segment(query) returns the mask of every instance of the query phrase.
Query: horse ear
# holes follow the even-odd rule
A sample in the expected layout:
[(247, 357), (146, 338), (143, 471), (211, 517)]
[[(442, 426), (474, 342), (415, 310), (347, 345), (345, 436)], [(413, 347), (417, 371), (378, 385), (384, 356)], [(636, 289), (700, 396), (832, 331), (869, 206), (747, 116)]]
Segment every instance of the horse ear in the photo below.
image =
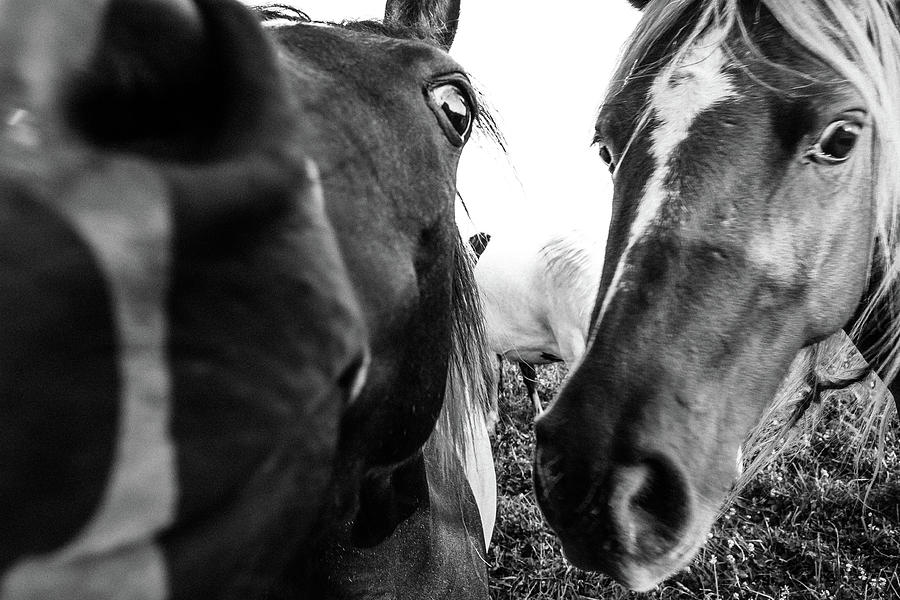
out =
[(483, 232), (479, 232), (469, 238), (469, 243), (474, 252), (475, 252), (476, 258), (480, 258), (490, 242), (491, 236), (490, 234)]
[(445, 51), (450, 49), (456, 34), (460, 12), (460, 0), (387, 0), (384, 19), (384, 23), (399, 25), (427, 32)]
[(650, 0), (629, 0), (630, 4), (631, 4), (636, 8), (640, 10), (643, 10), (647, 4), (649, 4)]

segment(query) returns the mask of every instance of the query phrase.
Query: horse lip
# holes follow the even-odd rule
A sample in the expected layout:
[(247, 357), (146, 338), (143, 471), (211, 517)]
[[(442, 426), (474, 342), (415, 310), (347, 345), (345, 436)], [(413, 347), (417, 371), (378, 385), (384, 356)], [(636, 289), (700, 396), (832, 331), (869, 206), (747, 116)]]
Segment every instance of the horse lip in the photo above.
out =
[[(562, 543), (564, 555), (575, 567), (585, 570), (604, 573), (629, 589), (639, 592), (647, 592), (689, 564), (707, 538), (706, 533), (711, 525), (710, 519), (696, 518), (682, 535), (680, 543), (667, 552), (653, 556), (625, 548), (609, 536), (601, 542), (591, 542), (591, 532), (596, 533), (597, 527), (591, 525), (589, 518), (583, 517), (566, 526), (556, 530)], [(716, 511), (711, 511), (710, 516), (714, 518)]]
[(597, 545), (589, 544), (576, 533), (562, 542), (563, 553), (568, 562), (582, 570), (604, 573), (626, 587), (635, 591), (642, 592), (651, 590), (672, 571), (664, 567), (645, 563), (631, 554), (617, 551), (613, 540), (607, 540)]
[(694, 505), (694, 509), (698, 510), (679, 533), (673, 532), (669, 543), (654, 546), (653, 542), (636, 535), (628, 539), (619, 539), (603, 525), (613, 516), (601, 514), (611, 509), (606, 502), (595, 503), (597, 488), (605, 483), (604, 478), (593, 472), (589, 478), (593, 483), (584, 490), (584, 494), (575, 494), (583, 500), (579, 508), (564, 501), (571, 495), (566, 494), (563, 471), (559, 470), (559, 456), (538, 446), (535, 452), (534, 485), (536, 499), (547, 521), (560, 539), (565, 557), (574, 566), (581, 569), (601, 572), (613, 578), (624, 586), (636, 591), (648, 591), (689, 563), (706, 538), (710, 523), (703, 515), (708, 513), (707, 507)]
[[(694, 544), (689, 550), (657, 559), (646, 560), (631, 553), (617, 551), (615, 542), (608, 540), (593, 547), (582, 540), (576, 535), (562, 542), (564, 556), (574, 566), (583, 570), (603, 573), (612, 578), (622, 585), (636, 592), (648, 592), (689, 562), (695, 551)], [(706, 539), (703, 535), (701, 542)]]
[[(659, 556), (649, 557), (625, 548), (609, 537), (598, 543), (585, 536), (588, 532), (596, 533), (597, 527), (592, 525), (587, 518), (566, 518), (562, 515), (554, 514), (551, 527), (557, 534), (562, 546), (564, 557), (574, 566), (583, 570), (604, 573), (629, 589), (640, 592), (649, 591), (689, 562), (707, 536), (698, 535), (694, 543), (680, 544), (672, 551)], [(540, 488), (536, 481), (536, 491), (542, 510), (546, 510), (543, 505), (546, 497), (542, 496)]]

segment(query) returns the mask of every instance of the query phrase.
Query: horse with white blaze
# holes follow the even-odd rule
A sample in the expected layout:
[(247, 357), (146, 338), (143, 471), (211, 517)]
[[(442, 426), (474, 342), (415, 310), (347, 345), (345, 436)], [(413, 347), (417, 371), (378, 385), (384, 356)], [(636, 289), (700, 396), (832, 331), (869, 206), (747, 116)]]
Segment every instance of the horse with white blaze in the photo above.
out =
[(535, 482), (537, 501), (574, 565), (607, 574), (635, 590), (647, 590), (686, 565), (697, 554), (737, 475), (733, 456), (779, 390), (797, 356), (843, 329), (850, 334), (871, 366), (889, 384), (900, 370), (900, 270), (897, 262), (900, 243), (900, 20), (895, 1), (879, 0), (631, 0), (644, 14), (620, 61), (595, 125), (595, 140), (612, 174), (614, 193), (608, 245), (588, 349), (549, 410), (536, 423)]

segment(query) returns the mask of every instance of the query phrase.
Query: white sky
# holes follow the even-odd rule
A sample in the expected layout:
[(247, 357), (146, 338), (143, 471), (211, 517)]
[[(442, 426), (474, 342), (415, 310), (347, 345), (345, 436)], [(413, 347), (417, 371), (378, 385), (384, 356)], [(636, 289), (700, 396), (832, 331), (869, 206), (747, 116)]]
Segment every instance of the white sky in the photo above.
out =
[[(556, 0), (550, 3), (528, 0), (463, 0), (459, 31), (451, 53), (473, 76), (493, 107), (509, 144), (509, 156), (521, 186), (505, 160), (473, 138), (464, 153), (457, 182), (478, 230), (491, 232), (532, 224), (560, 227), (594, 225), (605, 236), (612, 192), (608, 172), (590, 143), (596, 114), (620, 48), (637, 21), (639, 13), (624, 0)], [(384, 0), (293, 0), (295, 4), (316, 20), (339, 20), (349, 18), (382, 18)]]

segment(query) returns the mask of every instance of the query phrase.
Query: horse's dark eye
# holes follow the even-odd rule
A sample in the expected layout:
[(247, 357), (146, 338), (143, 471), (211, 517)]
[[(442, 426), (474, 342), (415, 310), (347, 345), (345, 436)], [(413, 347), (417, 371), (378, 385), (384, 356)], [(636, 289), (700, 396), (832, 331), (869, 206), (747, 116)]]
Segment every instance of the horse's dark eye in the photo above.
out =
[(437, 107), (446, 118), (454, 131), (464, 140), (469, 136), (474, 120), (474, 109), (468, 95), (455, 83), (446, 83), (435, 86), (430, 92)]
[(820, 164), (835, 164), (843, 162), (848, 159), (862, 130), (862, 125), (858, 122), (846, 120), (837, 120), (829, 124), (825, 129), (817, 142), (807, 152), (805, 156)]
[(613, 160), (612, 155), (610, 151), (607, 146), (601, 146), (599, 153), (601, 158), (608, 167), (611, 173), (615, 170), (615, 164)]

